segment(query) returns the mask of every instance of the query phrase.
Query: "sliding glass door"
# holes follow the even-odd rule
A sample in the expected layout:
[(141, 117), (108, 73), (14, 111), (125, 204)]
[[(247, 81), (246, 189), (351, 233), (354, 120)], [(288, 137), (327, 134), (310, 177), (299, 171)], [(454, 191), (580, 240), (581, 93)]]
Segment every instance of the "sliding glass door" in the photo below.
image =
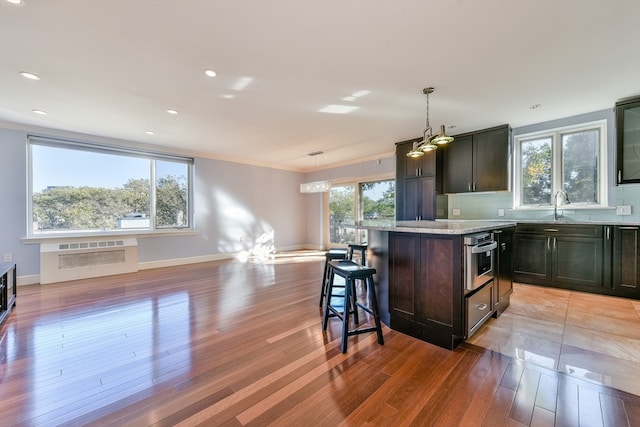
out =
[(353, 226), (357, 223), (372, 225), (379, 225), (393, 223), (395, 218), (395, 180), (379, 180), (381, 181), (357, 182), (333, 186), (330, 191), (329, 196), (329, 241), (331, 246), (344, 246), (350, 243), (365, 243), (367, 239), (366, 230), (358, 230)]

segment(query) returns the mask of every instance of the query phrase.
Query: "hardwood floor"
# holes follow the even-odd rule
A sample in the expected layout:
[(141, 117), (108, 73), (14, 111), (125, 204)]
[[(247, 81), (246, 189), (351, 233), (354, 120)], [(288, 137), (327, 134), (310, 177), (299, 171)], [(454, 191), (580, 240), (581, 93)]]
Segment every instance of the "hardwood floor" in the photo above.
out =
[(320, 311), (317, 305), (324, 258), (315, 254), (284, 254), (269, 262), (216, 262), (144, 271), (139, 273), (48, 285), (19, 286), (17, 306), (0, 332), (0, 426), (98, 425), (103, 426), (216, 426), (267, 425), (298, 426), (373, 425), (388, 426), (423, 425), (511, 426), (580, 425), (640, 426), (640, 397), (466, 343), (451, 352), (384, 328), (385, 346), (377, 344), (375, 333), (351, 337), (346, 355), (339, 352), (340, 330), (338, 319), (331, 320), (327, 333), (322, 333)]

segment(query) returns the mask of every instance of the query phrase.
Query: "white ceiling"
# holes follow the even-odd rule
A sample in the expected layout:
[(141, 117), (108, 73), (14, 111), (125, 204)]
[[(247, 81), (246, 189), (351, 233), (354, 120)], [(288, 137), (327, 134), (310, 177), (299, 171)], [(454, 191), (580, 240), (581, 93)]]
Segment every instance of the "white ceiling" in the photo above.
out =
[[(436, 87), (430, 98), (430, 125), (446, 124), (452, 134), (508, 123), (515, 127), (613, 107), (616, 100), (640, 93), (640, 0), (263, 0), (23, 0), (21, 7), (0, 0), (0, 117), (2, 121), (177, 148), (208, 157), (301, 171), (392, 155), (395, 142), (421, 136), (425, 123), (425, 86)], [(350, 114), (330, 114), (317, 111), (330, 104), (358, 106)], [(341, 99), (363, 89), (370, 93), (348, 102)], [(26, 80), (18, 72), (29, 71), (42, 77), (39, 81)], [(246, 77), (252, 81), (241, 91), (233, 86)], [(215, 69), (217, 77), (205, 77), (204, 69)], [(306, 154), (319, 150), (325, 153), (313, 159)], [(47, 116), (34, 114), (32, 109), (46, 110)], [(165, 110), (176, 109), (180, 114), (170, 116)]]

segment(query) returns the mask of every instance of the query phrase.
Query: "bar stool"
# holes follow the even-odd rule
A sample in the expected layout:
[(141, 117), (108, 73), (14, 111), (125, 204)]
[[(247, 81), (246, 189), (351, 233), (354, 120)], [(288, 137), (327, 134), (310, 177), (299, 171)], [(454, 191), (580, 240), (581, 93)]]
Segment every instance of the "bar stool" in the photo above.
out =
[(321, 288), (321, 293), (320, 297), (319, 306), (322, 307), (323, 305), (324, 299), (327, 294), (327, 290), (329, 285), (329, 281), (331, 277), (330, 261), (333, 260), (347, 259), (348, 255), (348, 249), (331, 249), (325, 253), (325, 263), (323, 276)]
[(366, 260), (366, 254), (368, 246), (366, 242), (362, 244), (349, 244), (348, 247), (348, 258), (349, 260), (353, 260), (354, 251), (355, 252), (359, 252), (360, 258), (360, 264), (364, 266), (367, 265)]
[[(323, 331), (326, 331), (329, 317), (338, 317), (343, 321), (342, 334), (341, 352), (346, 354), (348, 336), (376, 331), (379, 344), (384, 344), (375, 288), (373, 281), (373, 276), (376, 272), (375, 269), (360, 265), (351, 260), (333, 260), (329, 262), (331, 271), (322, 325)], [(332, 297), (335, 275), (342, 277), (345, 281), (342, 309), (338, 306), (333, 305)], [(370, 314), (374, 316), (375, 327), (358, 328), (357, 311), (358, 307)], [(362, 279), (365, 284), (365, 290), (368, 296), (368, 305), (358, 302), (355, 293), (356, 289), (353, 282), (358, 279)], [(354, 317), (355, 329), (349, 329), (349, 325), (351, 310), (351, 304), (352, 296), (356, 300), (353, 308), (355, 312)]]

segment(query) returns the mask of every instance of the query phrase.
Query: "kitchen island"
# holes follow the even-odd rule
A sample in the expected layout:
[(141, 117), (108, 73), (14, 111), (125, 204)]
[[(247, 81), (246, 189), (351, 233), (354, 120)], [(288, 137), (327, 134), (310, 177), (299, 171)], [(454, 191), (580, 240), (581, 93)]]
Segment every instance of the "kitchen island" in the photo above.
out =
[[(481, 324), (489, 315), (501, 312), (505, 307), (498, 309), (500, 298), (503, 293), (507, 305), (511, 287), (511, 265), (510, 256), (511, 238), (516, 223), (507, 221), (400, 221), (387, 225), (362, 225), (357, 228), (368, 229), (368, 258), (370, 265), (378, 270), (375, 279), (379, 298), (380, 312), (383, 322), (393, 329), (448, 349), (453, 349)], [(472, 290), (466, 289), (464, 238), (477, 233), (489, 233), (506, 239), (489, 255), (497, 259), (494, 265), (493, 280), (489, 277), (484, 285)], [(502, 268), (499, 263), (503, 243), (506, 250)], [(483, 313), (480, 317), (472, 312), (475, 307), (482, 308)], [(503, 269), (506, 276), (502, 278)]]

